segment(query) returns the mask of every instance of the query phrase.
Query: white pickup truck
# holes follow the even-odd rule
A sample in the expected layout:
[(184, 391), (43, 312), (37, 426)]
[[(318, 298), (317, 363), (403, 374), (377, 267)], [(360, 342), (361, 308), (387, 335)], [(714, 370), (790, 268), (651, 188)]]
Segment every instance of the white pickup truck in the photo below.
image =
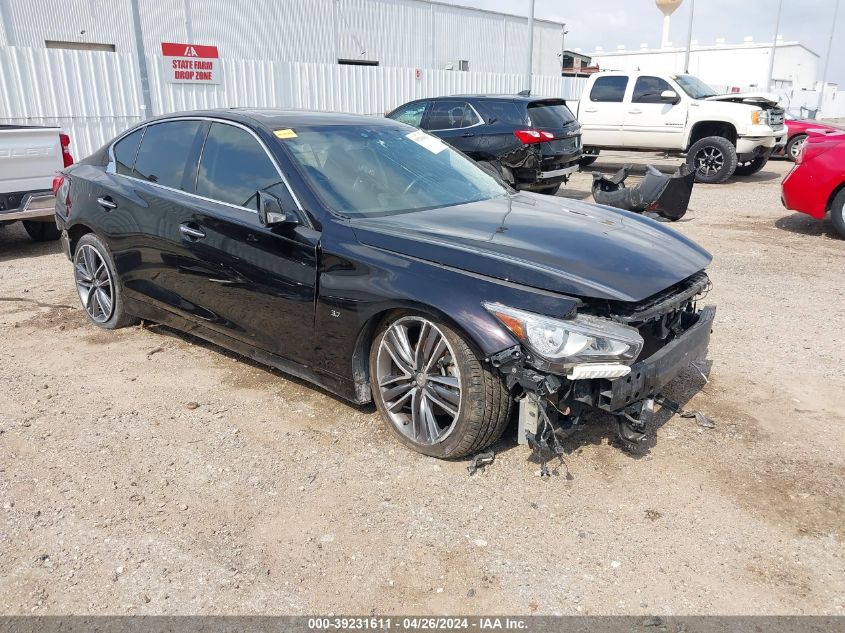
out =
[(708, 183), (722, 183), (733, 175), (744, 176), (756, 173), (765, 165), (774, 148), (784, 145), (787, 139), (783, 109), (779, 107), (775, 97), (763, 94), (719, 94), (693, 75), (664, 75), (641, 72), (602, 72), (592, 75), (574, 111), (582, 127), (584, 154), (581, 163), (584, 167), (594, 162), (601, 149), (660, 151), (685, 156), (690, 169), (696, 172), (696, 181)]
[(54, 180), (60, 170), (74, 162), (69, 150), (70, 139), (57, 128), (10, 125), (0, 125), (0, 226), (16, 221), (22, 221), (27, 232), (34, 241), (56, 240), (61, 236), (54, 219), (55, 198), (53, 190)]

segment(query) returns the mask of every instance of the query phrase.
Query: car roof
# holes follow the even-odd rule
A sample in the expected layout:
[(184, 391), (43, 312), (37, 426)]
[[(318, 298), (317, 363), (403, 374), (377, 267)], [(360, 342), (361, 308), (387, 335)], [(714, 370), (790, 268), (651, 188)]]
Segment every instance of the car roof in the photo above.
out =
[(300, 126), (321, 125), (392, 125), (394, 121), (378, 117), (344, 113), (306, 110), (261, 108), (221, 108), (215, 109), (174, 112), (157, 116), (143, 123), (147, 123), (177, 118), (201, 117), (228, 120), (244, 124), (259, 124), (271, 129)]
[(525, 102), (529, 102), (551, 100), (558, 100), (565, 101), (562, 97), (531, 95), (497, 94), (456, 94), (458, 95), (440, 96), (429, 99), (429, 100), (450, 99), (458, 98), (478, 100), (508, 100)]

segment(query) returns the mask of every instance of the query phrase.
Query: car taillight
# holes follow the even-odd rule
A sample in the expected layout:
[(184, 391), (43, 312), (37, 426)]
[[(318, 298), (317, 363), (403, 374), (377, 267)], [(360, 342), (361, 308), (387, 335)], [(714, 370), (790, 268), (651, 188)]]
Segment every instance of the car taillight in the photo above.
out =
[(57, 195), (60, 188), (64, 182), (64, 176), (58, 175), (53, 177), (52, 184), (52, 190), (54, 195)]
[(554, 134), (546, 131), (532, 130), (515, 130), (514, 135), (524, 144), (529, 144), (538, 143), (555, 139)]
[(67, 134), (61, 133), (59, 136), (61, 145), (64, 165), (65, 168), (73, 164), (74, 160), (70, 152), (69, 148), (70, 142), (70, 138)]

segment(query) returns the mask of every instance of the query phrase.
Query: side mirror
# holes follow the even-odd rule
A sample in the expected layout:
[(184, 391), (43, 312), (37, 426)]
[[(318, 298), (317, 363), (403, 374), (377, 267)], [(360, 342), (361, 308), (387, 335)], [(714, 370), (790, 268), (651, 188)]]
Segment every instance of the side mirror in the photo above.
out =
[(671, 90), (665, 90), (661, 92), (660, 97), (662, 101), (669, 102), (674, 104), (679, 103), (680, 99), (678, 95), (675, 91)]
[(285, 224), (297, 224), (299, 220), (294, 210), (295, 206), (291, 198), (287, 209), (282, 201), (277, 197), (264, 191), (256, 191), (258, 217), (260, 222), (263, 226), (268, 228)]

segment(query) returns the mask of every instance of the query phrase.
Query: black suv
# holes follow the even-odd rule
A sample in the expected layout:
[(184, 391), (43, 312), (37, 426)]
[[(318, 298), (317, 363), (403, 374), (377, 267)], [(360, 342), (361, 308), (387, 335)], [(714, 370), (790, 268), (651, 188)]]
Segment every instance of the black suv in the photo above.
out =
[(554, 195), (577, 169), (582, 154), (581, 133), (579, 124), (563, 99), (534, 97), (526, 95), (458, 95), (417, 100), (405, 104), (388, 113), (387, 117), (428, 131), (469, 156), (485, 167), (494, 169), (511, 187)]

